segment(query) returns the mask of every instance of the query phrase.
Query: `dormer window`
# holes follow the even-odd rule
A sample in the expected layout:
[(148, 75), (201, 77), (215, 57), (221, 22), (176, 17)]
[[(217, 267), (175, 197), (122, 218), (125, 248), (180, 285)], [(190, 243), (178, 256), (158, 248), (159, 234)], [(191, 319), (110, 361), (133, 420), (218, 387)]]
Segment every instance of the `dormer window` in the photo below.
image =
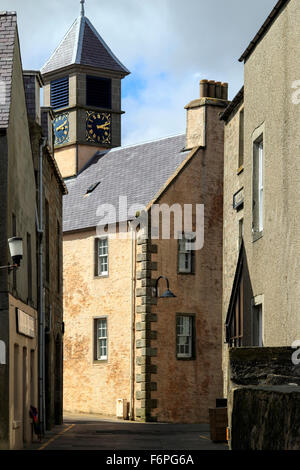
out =
[(111, 101), (111, 79), (92, 76), (86, 76), (86, 102), (87, 106), (90, 106), (107, 109), (111, 109), (112, 104)]
[(57, 109), (69, 106), (69, 77), (65, 77), (52, 81), (50, 85), (51, 101), (50, 100), (52, 109)]
[(90, 186), (89, 187), (86, 192), (86, 195), (88, 195), (92, 193), (98, 186), (100, 184), (100, 180), (99, 182), (94, 183)]

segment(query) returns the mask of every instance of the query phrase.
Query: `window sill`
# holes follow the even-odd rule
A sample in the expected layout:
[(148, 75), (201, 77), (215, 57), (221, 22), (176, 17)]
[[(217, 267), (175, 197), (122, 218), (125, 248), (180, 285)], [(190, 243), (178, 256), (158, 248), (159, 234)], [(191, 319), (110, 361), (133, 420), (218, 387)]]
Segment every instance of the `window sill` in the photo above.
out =
[(94, 279), (100, 279), (107, 278), (110, 276), (107, 274), (102, 274), (104, 275), (100, 275), (94, 276)]
[(195, 275), (195, 272), (179, 272), (176, 274), (181, 275)]
[(262, 238), (263, 236), (263, 231), (259, 231), (261, 232), (253, 232), (252, 235), (252, 242), (254, 242)]
[(179, 361), (192, 361), (196, 360), (196, 357), (188, 357), (190, 358), (186, 357), (177, 357), (175, 358)]
[(239, 167), (237, 171), (237, 175), (240, 175), (244, 170), (244, 166), (243, 165)]
[(100, 359), (98, 360), (93, 360), (93, 365), (100, 365), (104, 363), (108, 363), (108, 359)]

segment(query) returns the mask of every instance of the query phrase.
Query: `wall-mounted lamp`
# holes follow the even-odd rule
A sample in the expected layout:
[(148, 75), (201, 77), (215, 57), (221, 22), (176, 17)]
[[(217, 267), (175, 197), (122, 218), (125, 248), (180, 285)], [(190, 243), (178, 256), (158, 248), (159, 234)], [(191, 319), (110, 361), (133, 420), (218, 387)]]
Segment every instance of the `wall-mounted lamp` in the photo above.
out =
[[(169, 288), (169, 282), (168, 278), (164, 276), (160, 276), (156, 281), (155, 287), (153, 290), (154, 297), (167, 298), (175, 298), (176, 296), (177, 295), (173, 294)], [(160, 279), (165, 279), (167, 284), (167, 289), (160, 297), (158, 294), (158, 284)]]
[(0, 266), (0, 269), (6, 269), (10, 270), (12, 269), (16, 269), (20, 267), (20, 263), (22, 259), (23, 255), (23, 239), (19, 237), (14, 237), (9, 239), (8, 238), (8, 243), (12, 260), (13, 260), (13, 264), (6, 266)]

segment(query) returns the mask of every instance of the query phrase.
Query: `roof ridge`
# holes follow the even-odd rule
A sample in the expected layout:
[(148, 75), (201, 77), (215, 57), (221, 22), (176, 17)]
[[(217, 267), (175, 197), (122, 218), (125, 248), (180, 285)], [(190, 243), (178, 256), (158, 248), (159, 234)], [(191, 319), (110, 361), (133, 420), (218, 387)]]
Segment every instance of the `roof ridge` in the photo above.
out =
[(17, 12), (15, 11), (8, 11), (2, 10), (4, 11), (0, 11), (0, 16), (17, 16)]
[[(41, 69), (41, 73), (43, 73), (43, 71), (51, 61), (55, 55), (58, 50), (61, 46), (69, 34), (80, 17), (77, 17), (65, 34), (64, 36), (49, 58), (45, 63)], [(73, 57), (74, 55), (74, 50), (73, 52)]]
[(129, 74), (130, 73), (129, 71), (120, 61), (115, 55), (106, 43), (87, 17), (84, 17), (85, 20), (87, 24), (98, 39), (103, 46), (112, 57), (125, 72)]
[[(138, 147), (144, 145), (149, 144), (160, 141), (165, 140), (172, 138), (183, 136), (186, 134), (184, 133), (180, 133), (178, 134), (174, 134), (167, 136), (155, 139), (139, 142), (135, 144), (131, 144), (114, 148), (110, 150), (109, 149), (109, 153), (117, 151), (124, 149), (135, 147)], [(103, 151), (98, 151), (100, 155)]]

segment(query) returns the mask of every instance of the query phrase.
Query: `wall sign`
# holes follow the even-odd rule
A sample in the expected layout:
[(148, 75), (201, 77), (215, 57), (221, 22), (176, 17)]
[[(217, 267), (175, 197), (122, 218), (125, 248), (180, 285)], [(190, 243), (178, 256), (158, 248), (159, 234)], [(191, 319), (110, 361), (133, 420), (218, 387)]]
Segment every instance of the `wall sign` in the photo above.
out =
[(35, 338), (36, 334), (36, 325), (35, 318), (34, 318), (21, 310), (17, 308), (16, 310), (17, 320), (17, 332), (20, 334), (27, 336), (31, 338)]
[(239, 191), (234, 194), (233, 199), (233, 208), (236, 210), (240, 209), (243, 207), (244, 203), (244, 188), (241, 188)]

